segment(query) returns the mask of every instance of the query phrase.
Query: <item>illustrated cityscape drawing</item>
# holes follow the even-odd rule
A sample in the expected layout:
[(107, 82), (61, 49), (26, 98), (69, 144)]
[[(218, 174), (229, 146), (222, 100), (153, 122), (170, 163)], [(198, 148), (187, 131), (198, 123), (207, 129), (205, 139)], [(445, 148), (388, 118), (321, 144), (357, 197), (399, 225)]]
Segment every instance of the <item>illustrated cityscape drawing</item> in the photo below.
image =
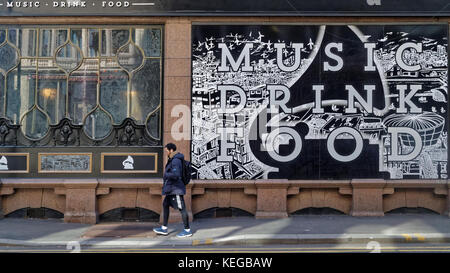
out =
[[(386, 31), (383, 37), (372, 38), (370, 34), (365, 32), (367, 40), (376, 44), (373, 50), (373, 57), (384, 91), (386, 104), (383, 109), (376, 109), (370, 114), (362, 107), (357, 106), (357, 113), (346, 113), (347, 101), (337, 100), (323, 105), (324, 113), (313, 113), (314, 100), (294, 106), (292, 113), (286, 114), (279, 109), (277, 117), (280, 125), (294, 127), (301, 123), (307, 126), (309, 132), (304, 136), (304, 140), (326, 140), (334, 129), (341, 127), (350, 127), (359, 132), (363, 138), (373, 145), (378, 145), (379, 172), (386, 172), (391, 179), (413, 178), (430, 179), (444, 179), (448, 178), (447, 161), (447, 142), (448, 64), (447, 32), (438, 39), (400, 31)], [(320, 26), (319, 34), (306, 40), (301, 51), (302, 56), (300, 68), (291, 72), (282, 71), (276, 62), (275, 42), (285, 44), (283, 51), (283, 64), (290, 67), (295, 60), (295, 51), (291, 41), (274, 41), (266, 38), (263, 32), (230, 33), (220, 37), (212, 37), (202, 40), (193, 37), (192, 58), (192, 151), (191, 158), (197, 179), (249, 179), (266, 178), (270, 172), (280, 172), (279, 166), (271, 166), (258, 160), (249, 144), (252, 124), (269, 104), (269, 92), (266, 87), (269, 84), (278, 84), (290, 87), (303, 80), (302, 76), (318, 56), (317, 52), (323, 49), (321, 34), (327, 26)], [(252, 72), (235, 71), (219, 72), (221, 51), (218, 46), (219, 43), (225, 44), (236, 60), (245, 43), (252, 43), (253, 47), (250, 52)], [(236, 85), (245, 90), (247, 100), (244, 109), (234, 114), (219, 114), (221, 93), (217, 89), (218, 84)], [(413, 151), (417, 140), (407, 133), (398, 133), (398, 141), (394, 141), (387, 128), (410, 127), (419, 134), (422, 142), (420, 154), (411, 160), (401, 161), (389, 159), (393, 149), (397, 149), (397, 154), (406, 155)], [(244, 135), (231, 134), (229, 141), (235, 142), (235, 148), (227, 151), (234, 159), (230, 162), (218, 161), (221, 134), (217, 129), (222, 127), (231, 128), (244, 128)], [(417, 85), (422, 87), (410, 98), (410, 102), (422, 110), (403, 113), (396, 111), (403, 104), (400, 86), (410, 86)], [(403, 69), (396, 59), (396, 51), (404, 43), (420, 43), (422, 47), (421, 53), (413, 48), (406, 49), (401, 57), (408, 66), (419, 66), (418, 70), (413, 72)], [(239, 104), (240, 99), (237, 94), (225, 97), (228, 105)], [(347, 134), (340, 134), (337, 138), (348, 139), (353, 137)], [(392, 147), (392, 143), (397, 143), (397, 147)], [(287, 141), (279, 140), (280, 145)]]

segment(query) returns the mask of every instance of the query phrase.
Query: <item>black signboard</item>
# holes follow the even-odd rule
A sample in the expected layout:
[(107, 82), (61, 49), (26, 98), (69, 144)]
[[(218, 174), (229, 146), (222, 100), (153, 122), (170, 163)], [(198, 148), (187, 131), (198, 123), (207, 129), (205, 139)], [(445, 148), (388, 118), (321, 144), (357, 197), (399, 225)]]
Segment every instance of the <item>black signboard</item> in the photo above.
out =
[(156, 173), (158, 169), (157, 166), (158, 159), (156, 153), (102, 153), (102, 173)]
[(25, 153), (0, 153), (0, 173), (25, 173), (29, 172), (29, 154)]
[(396, 179), (410, 178), (421, 179), (446, 179), (448, 151), (448, 26), (439, 24), (424, 25), (339, 25), (321, 26), (269, 25), (197, 25), (193, 26), (192, 57), (192, 157), (196, 179), (255, 179), (259, 178), (326, 179), (375, 178)]
[(262, 0), (225, 0), (221, 1), (199, 0), (118, 0), (105, 1), (99, 0), (35, 0), (31, 1), (9, 0), (0, 0), (0, 16), (65, 16), (69, 15), (86, 16), (428, 16), (441, 17), (450, 16), (450, 6), (447, 0), (349, 0), (341, 1), (319, 0), (314, 1), (296, 0), (284, 1)]

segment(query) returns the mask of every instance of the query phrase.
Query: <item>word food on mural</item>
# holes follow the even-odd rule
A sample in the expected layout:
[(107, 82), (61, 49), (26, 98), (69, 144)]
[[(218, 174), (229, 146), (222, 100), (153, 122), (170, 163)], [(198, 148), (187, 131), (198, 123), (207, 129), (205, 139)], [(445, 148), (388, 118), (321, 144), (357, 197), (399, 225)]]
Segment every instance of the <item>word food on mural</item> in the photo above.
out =
[(193, 126), (192, 157), (196, 177), (202, 179), (244, 179), (267, 178), (309, 179), (348, 178), (447, 178), (447, 121), (448, 35), (446, 25), (391, 26), (195, 26), (193, 41)]

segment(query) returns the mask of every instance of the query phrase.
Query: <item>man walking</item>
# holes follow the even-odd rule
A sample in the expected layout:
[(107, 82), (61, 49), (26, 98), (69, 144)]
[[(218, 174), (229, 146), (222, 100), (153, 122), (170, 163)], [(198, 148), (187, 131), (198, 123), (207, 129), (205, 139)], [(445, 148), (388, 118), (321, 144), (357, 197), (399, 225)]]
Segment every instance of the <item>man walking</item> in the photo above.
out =
[(168, 228), (167, 228), (169, 216), (169, 207), (177, 209), (181, 212), (182, 218), (184, 225), (184, 230), (177, 235), (177, 237), (187, 237), (192, 236), (192, 232), (190, 231), (188, 215), (183, 197), (187, 191), (182, 179), (182, 169), (184, 161), (184, 156), (182, 153), (176, 152), (177, 146), (172, 143), (168, 143), (165, 147), (165, 149), (168, 154), (168, 161), (165, 167), (163, 178), (163, 184), (162, 195), (166, 195), (163, 202), (163, 224), (161, 227), (152, 229), (158, 234), (168, 235)]

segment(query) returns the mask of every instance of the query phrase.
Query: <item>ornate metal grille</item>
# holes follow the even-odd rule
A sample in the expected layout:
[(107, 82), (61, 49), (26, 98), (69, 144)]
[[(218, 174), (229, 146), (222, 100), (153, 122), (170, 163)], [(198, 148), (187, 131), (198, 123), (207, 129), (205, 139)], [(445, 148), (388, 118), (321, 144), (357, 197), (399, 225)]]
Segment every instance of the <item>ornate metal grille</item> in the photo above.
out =
[(29, 147), (44, 146), (161, 146), (162, 51), (162, 26), (115, 27), (90, 26), (82, 27), (78, 26), (58, 27), (53, 26), (31, 27), (0, 26), (0, 145)]

